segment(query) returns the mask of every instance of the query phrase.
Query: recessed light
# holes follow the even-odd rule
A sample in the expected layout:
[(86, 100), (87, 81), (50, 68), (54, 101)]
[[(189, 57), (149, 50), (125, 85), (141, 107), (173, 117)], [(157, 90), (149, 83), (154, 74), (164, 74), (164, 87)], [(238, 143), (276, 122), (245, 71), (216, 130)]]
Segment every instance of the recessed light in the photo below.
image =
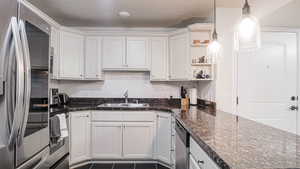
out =
[(119, 11), (119, 16), (123, 18), (126, 18), (130, 16), (130, 13), (126, 11), (121, 11), (120, 13)]

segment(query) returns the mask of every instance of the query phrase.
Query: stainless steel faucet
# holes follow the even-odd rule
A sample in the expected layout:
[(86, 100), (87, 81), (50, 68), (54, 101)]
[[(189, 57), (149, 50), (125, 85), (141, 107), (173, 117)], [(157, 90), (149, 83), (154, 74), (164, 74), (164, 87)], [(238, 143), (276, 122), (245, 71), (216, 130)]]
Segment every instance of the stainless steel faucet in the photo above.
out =
[(125, 97), (125, 103), (128, 104), (128, 89), (127, 89), (124, 94), (123, 96)]

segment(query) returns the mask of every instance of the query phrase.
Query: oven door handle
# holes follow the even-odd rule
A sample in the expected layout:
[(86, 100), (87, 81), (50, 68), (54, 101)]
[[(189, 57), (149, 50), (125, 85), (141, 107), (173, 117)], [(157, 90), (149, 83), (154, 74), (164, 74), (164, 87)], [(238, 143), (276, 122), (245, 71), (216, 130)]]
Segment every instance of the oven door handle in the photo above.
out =
[(20, 132), (18, 139), (18, 143), (19, 145), (23, 143), (23, 140), (26, 128), (30, 106), (30, 102), (31, 86), (31, 70), (30, 55), (28, 41), (26, 32), (25, 23), (23, 20), (20, 20), (19, 24), (22, 47), (24, 55), (24, 63), (25, 81), (25, 85), (24, 104), (24, 111), (22, 119), (21, 118), (22, 122)]
[[(12, 113), (13, 111), (13, 120), (11, 125), (9, 121), (10, 129), (10, 135), (8, 140), (8, 144), (9, 148), (13, 148), (13, 146), (16, 142), (21, 123), (21, 121), (20, 117), (22, 113), (23, 109), (24, 87), (24, 69), (23, 54), (19, 32), (19, 30), (16, 17), (12, 17), (7, 34), (6, 34), (3, 53), (2, 54), (3, 56), (7, 56), (7, 52), (9, 49), (10, 55), (9, 53), (10, 58), (8, 58), (9, 62), (5, 73), (7, 77), (5, 77), (7, 81), (6, 86), (7, 90), (4, 92), (6, 92), (5, 96), (7, 109), (8, 109), (8, 113)], [(9, 67), (13, 65), (14, 60), (12, 60), (13, 58), (13, 50), (14, 50), (16, 58), (16, 93), (15, 104), (13, 104), (13, 94), (11, 88), (13, 87), (11, 83), (11, 80), (12, 76), (10, 71), (11, 67)], [(13, 108), (10, 107), (15, 107)]]

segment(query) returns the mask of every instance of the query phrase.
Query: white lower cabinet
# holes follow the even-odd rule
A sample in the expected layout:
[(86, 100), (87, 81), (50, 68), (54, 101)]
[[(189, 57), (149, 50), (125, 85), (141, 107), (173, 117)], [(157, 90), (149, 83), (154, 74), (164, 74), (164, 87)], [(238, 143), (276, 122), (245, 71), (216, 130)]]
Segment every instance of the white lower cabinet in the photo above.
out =
[(92, 134), (91, 145), (92, 149), (91, 150), (93, 159), (94, 158), (122, 158), (122, 123), (114, 122), (94, 122), (96, 123), (92, 123)]
[(86, 160), (88, 160), (90, 157), (90, 112), (87, 112), (84, 111), (80, 112), (76, 112), (70, 113), (70, 164), (72, 164)]
[(82, 111), (80, 112), (74, 112), (70, 113), (70, 141), (71, 165), (87, 160), (122, 160), (126, 159), (139, 160), (157, 160), (170, 165), (173, 163), (171, 159), (172, 153), (172, 115), (166, 112), (142, 111), (96, 111), (88, 112)]
[(123, 152), (124, 158), (147, 158), (151, 159), (153, 156), (154, 145), (153, 128), (153, 123), (151, 122), (126, 122), (125, 124), (124, 122), (123, 133)]
[(168, 164), (172, 163), (171, 162), (172, 142), (172, 126), (171, 121), (172, 123), (172, 118), (171, 114), (165, 113), (157, 113), (156, 124), (156, 138), (157, 144), (156, 149), (157, 159)]
[(190, 140), (190, 161), (189, 166), (190, 164), (190, 169), (219, 169), (219, 168), (215, 163), (202, 149), (195, 141), (192, 137)]
[(202, 166), (196, 161), (194, 157), (190, 154), (189, 157), (189, 169), (204, 169), (200, 167)]

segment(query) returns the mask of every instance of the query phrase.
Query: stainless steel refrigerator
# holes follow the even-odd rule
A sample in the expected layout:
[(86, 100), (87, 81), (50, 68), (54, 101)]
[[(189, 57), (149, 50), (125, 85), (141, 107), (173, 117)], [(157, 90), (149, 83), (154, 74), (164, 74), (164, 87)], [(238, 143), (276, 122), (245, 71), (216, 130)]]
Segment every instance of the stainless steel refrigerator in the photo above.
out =
[(48, 87), (49, 79), (48, 74), (49, 56), (50, 26), (39, 17), (16, 0), (0, 0), (0, 45), (2, 45), (0, 51), (0, 169), (40, 169), (49, 154), (49, 111), (48, 101), (49, 93)]

